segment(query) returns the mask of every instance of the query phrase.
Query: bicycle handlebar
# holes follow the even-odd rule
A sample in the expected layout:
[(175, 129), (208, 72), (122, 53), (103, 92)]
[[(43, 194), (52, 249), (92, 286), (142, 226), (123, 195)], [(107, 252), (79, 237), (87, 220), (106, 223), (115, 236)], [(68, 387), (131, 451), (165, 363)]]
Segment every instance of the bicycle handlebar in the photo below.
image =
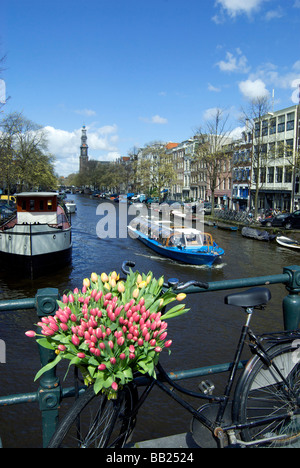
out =
[[(181, 291), (190, 287), (193, 286), (205, 289), (209, 289), (209, 284), (206, 282), (191, 280), (187, 282), (183, 283), (181, 283), (176, 279), (171, 279), (167, 282), (169, 283), (164, 283), (163, 286), (167, 289), (171, 287), (172, 289), (177, 291)], [(127, 275), (131, 273), (125, 268), (127, 267), (133, 267), (135, 266), (135, 262), (129, 261), (124, 261), (121, 268), (122, 272)]]

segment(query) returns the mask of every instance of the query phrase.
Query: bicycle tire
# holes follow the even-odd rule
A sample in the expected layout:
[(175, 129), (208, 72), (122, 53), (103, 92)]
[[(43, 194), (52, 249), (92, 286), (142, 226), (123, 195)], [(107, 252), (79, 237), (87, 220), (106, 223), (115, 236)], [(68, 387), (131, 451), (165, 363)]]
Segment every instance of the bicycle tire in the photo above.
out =
[[(129, 440), (135, 425), (135, 419), (131, 414), (137, 399), (137, 392), (136, 387), (132, 384), (128, 384), (118, 391), (118, 398), (114, 400), (108, 400), (104, 393), (95, 394), (93, 386), (88, 387), (85, 391), (75, 402), (58, 425), (58, 426), (49, 443), (48, 448), (72, 447), (83, 448), (122, 448)], [(78, 422), (80, 418), (80, 428), (78, 431)], [(95, 415), (92, 416), (91, 410)]]
[[(245, 424), (251, 422), (259, 423), (263, 418), (277, 416), (283, 416), (299, 408), (300, 390), (300, 360), (297, 354), (298, 352), (292, 342), (273, 346), (268, 352), (272, 365), (268, 366), (256, 355), (248, 364), (243, 375), (237, 385), (233, 406), (233, 420), (240, 424)], [(293, 419), (289, 418), (267, 424), (261, 424), (256, 427), (248, 428), (241, 430), (241, 439), (246, 442), (280, 436), (283, 438), (266, 444), (273, 446), (292, 446), (300, 443), (300, 416), (296, 415)], [(288, 383), (289, 387), (292, 391), (287, 396), (287, 389), (283, 380), (275, 369), (274, 364), (277, 365)]]

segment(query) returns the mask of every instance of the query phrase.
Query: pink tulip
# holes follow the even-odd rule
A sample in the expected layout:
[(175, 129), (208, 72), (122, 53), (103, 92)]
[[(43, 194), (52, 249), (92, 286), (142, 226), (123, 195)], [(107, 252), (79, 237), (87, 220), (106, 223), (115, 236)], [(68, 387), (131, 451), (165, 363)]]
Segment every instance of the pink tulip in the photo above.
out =
[(74, 298), (73, 294), (69, 294), (68, 299), (70, 303), (73, 303), (75, 299)]
[(66, 346), (61, 344), (59, 346), (58, 344), (58, 349), (61, 351), (65, 351), (66, 350)]
[(117, 391), (118, 390), (118, 386), (116, 382), (113, 382), (111, 386), (114, 391)]
[(158, 346), (155, 348), (156, 353), (157, 352), (161, 352), (162, 350), (162, 348)]
[(79, 345), (80, 341), (77, 335), (73, 334), (72, 338), (71, 340), (74, 345), (77, 346)]
[(120, 347), (121, 346), (124, 344), (125, 340), (123, 336), (122, 336), (117, 339), (117, 343)]
[(62, 302), (66, 304), (67, 302), (68, 304), (68, 298), (64, 293), (62, 300)]
[(141, 338), (139, 338), (137, 342), (139, 346), (142, 346), (143, 344), (143, 339)]
[(109, 359), (111, 360), (110, 361), (112, 365), (116, 364), (116, 359), (117, 358), (113, 357)]
[(78, 353), (77, 352), (77, 357), (81, 359), (84, 359), (85, 358), (85, 354), (82, 352)]
[(106, 365), (102, 363), (103, 364), (101, 364), (97, 367), (99, 368), (97, 369), (102, 371), (106, 369)]
[(66, 332), (66, 330), (67, 332), (69, 328), (67, 324), (63, 323), (61, 323), (60, 326), (61, 329)]
[(25, 331), (25, 335), (29, 337), (35, 337), (36, 336), (36, 332), (35, 332), (31, 330), (26, 332)]
[(121, 360), (124, 360), (126, 357), (125, 353), (121, 353), (119, 357)]
[(167, 348), (171, 346), (172, 342), (172, 340), (169, 340), (165, 342), (165, 347)]

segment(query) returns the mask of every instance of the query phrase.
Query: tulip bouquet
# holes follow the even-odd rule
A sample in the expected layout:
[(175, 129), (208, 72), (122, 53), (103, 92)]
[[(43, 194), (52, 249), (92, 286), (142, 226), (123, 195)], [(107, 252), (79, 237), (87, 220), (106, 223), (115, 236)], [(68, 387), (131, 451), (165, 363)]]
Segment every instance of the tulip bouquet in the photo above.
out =
[(42, 332), (29, 331), (25, 334), (30, 337), (37, 337), (37, 342), (44, 347), (55, 350), (56, 358), (40, 370), (36, 375), (35, 380), (63, 359), (69, 360), (68, 371), (72, 364), (80, 368), (86, 385), (93, 384), (95, 393), (105, 392), (108, 398), (116, 398), (118, 388), (131, 381), (136, 371), (155, 377), (155, 367), (163, 348), (170, 348), (172, 341), (167, 339), (167, 320), (188, 311), (181, 303), (174, 306), (162, 316), (162, 310), (173, 301), (183, 301), (185, 294), (176, 294), (170, 289), (163, 292), (163, 277), (155, 279), (150, 271), (147, 275), (131, 271), (125, 280), (121, 280), (116, 272), (98, 274), (92, 273), (90, 278), (84, 278), (81, 291), (77, 289), (62, 296), (62, 301), (58, 301), (58, 309), (54, 316), (43, 317), (38, 324)]

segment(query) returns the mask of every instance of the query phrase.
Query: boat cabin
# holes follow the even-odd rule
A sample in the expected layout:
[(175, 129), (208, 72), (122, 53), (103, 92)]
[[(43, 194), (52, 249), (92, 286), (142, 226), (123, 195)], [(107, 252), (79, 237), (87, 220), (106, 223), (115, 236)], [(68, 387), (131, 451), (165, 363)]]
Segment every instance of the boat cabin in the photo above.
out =
[(212, 247), (214, 243), (212, 237), (209, 233), (204, 233), (192, 228), (170, 227), (162, 223), (151, 223), (151, 220), (139, 218), (136, 221), (136, 225), (138, 230), (150, 239), (156, 241), (162, 245), (168, 247), (192, 249), (195, 248), (208, 247)]
[(17, 195), (17, 224), (57, 224), (57, 194), (53, 192), (24, 192)]

